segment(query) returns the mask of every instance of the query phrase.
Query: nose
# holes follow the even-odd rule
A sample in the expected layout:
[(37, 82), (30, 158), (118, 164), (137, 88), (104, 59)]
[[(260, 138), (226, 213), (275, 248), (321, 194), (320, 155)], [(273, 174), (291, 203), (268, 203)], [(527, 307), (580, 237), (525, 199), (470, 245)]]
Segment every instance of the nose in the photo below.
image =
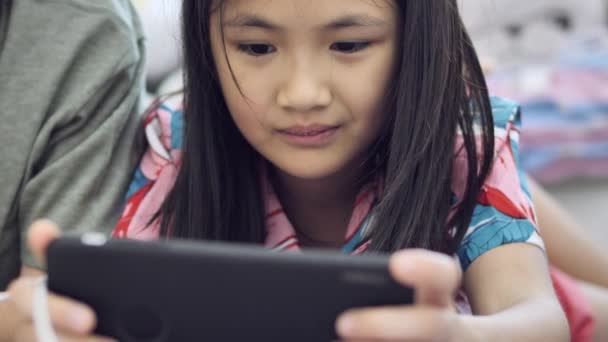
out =
[(320, 110), (330, 105), (332, 98), (332, 94), (326, 82), (319, 74), (318, 70), (315, 71), (302, 65), (292, 67), (292, 72), (287, 73), (287, 77), (283, 85), (279, 90), (277, 96), (277, 104), (289, 112), (297, 112), (301, 113)]

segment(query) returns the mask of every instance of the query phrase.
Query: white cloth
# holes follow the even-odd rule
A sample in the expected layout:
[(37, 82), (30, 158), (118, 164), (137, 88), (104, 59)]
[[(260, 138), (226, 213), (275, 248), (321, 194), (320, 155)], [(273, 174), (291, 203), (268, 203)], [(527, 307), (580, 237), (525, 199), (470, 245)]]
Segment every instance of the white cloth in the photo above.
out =
[(181, 63), (181, 35), (180, 31), (181, 13), (181, 1), (171, 0), (134, 0), (133, 4), (138, 11), (141, 19), (146, 38), (147, 60), (147, 80), (149, 84), (156, 85), (161, 81), (170, 73), (178, 68)]
[(48, 306), (48, 295), (46, 277), (41, 277), (35, 284), (33, 299), (33, 322), (37, 338), (39, 342), (58, 342), (58, 338), (53, 328)]

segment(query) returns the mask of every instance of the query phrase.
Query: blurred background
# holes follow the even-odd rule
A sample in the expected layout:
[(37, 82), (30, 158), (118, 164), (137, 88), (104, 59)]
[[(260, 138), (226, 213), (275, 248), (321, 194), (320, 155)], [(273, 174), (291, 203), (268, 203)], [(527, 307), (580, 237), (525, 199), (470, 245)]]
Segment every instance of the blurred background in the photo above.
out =
[(485, 70), (491, 94), (514, 99), (522, 104), (521, 160), (528, 173), (550, 191), (596, 239), (608, 244), (608, 0), (459, 0), (461, 11)]
[[(458, 0), (462, 15), (472, 37), (485, 70), (491, 94), (514, 99), (523, 105), (523, 129), (521, 133), (521, 160), (528, 173), (551, 192), (596, 239), (608, 244), (608, 0)], [(181, 89), (181, 80), (179, 48), (179, 0), (132, 0), (141, 14), (148, 41), (148, 86), (150, 98)]]

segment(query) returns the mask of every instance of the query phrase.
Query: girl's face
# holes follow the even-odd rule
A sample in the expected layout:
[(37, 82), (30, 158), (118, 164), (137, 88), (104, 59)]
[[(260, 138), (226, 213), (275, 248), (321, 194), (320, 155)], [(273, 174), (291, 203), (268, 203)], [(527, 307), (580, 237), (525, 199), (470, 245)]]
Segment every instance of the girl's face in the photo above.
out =
[[(225, 0), (222, 23), (219, 9), (214, 11), (211, 18), (212, 48), (225, 100), (236, 124), (249, 143), (262, 155), (280, 170), (292, 176), (305, 179), (319, 179), (337, 174), (362, 162), (369, 147), (378, 136), (384, 121), (383, 104), (393, 69), (396, 54), (398, 17), (395, 0)], [(225, 50), (220, 25), (223, 25)]]

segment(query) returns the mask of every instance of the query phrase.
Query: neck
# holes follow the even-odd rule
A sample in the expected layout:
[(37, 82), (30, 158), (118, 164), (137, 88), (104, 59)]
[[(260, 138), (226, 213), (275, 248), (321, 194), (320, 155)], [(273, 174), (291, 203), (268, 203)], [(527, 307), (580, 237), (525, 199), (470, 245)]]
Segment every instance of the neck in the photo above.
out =
[(320, 179), (313, 180), (297, 178), (275, 169), (271, 176), (275, 190), (282, 204), (286, 214), (296, 230), (301, 245), (305, 247), (342, 247), (357, 195), (359, 191), (364, 168), (345, 168), (345, 171)]

